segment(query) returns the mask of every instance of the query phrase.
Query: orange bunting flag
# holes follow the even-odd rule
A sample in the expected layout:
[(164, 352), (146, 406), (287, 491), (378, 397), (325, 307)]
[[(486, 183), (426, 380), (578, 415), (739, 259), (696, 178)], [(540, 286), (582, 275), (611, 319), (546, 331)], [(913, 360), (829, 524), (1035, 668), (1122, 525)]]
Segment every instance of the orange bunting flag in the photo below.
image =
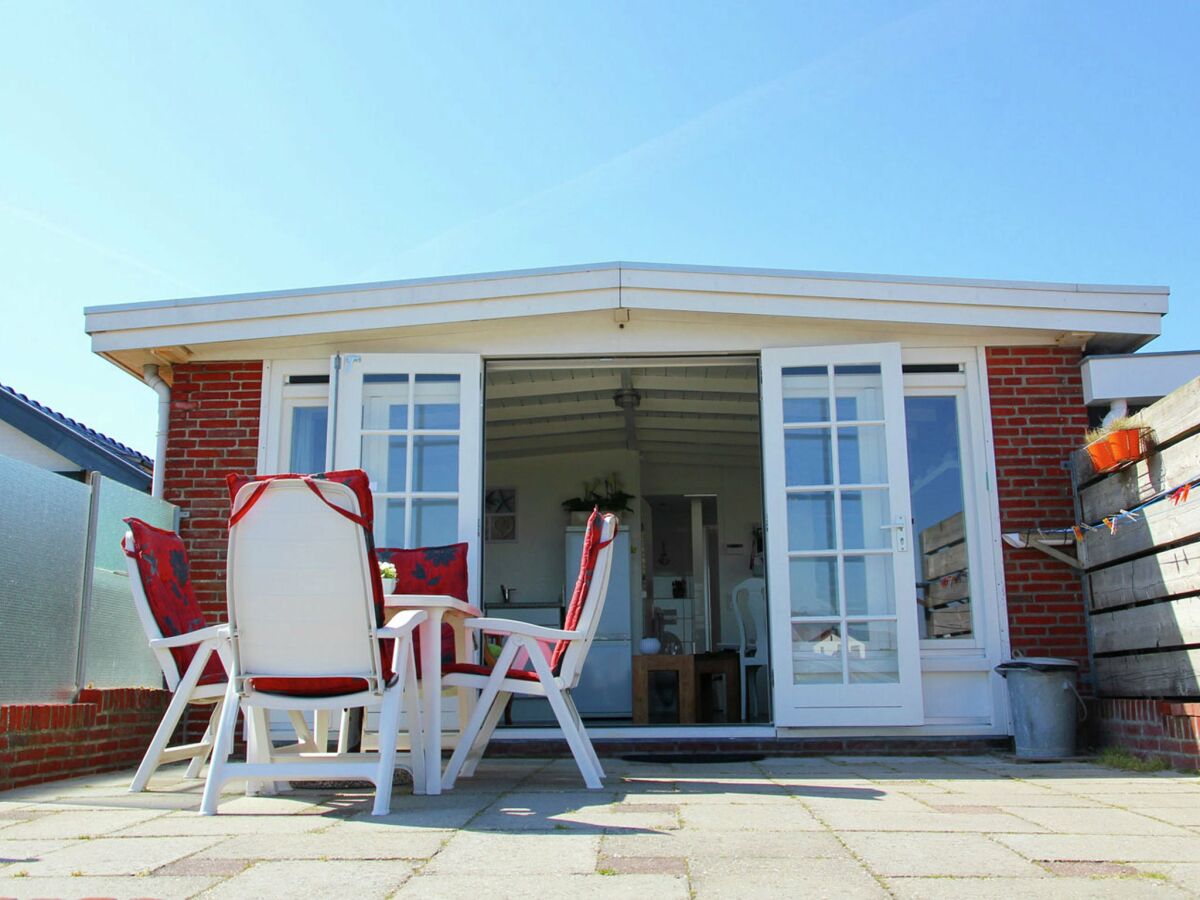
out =
[(1170, 498), (1175, 506), (1182, 502), (1187, 502), (1190, 491), (1191, 484), (1185, 484), (1172, 493)]
[(1105, 517), (1103, 520), (1104, 525), (1108, 527), (1111, 534), (1115, 534), (1117, 523), (1116, 517)]
[(1074, 534), (1075, 540), (1078, 542), (1082, 542), (1083, 538), (1083, 531), (1080, 526), (1076, 525), (1071, 527)]

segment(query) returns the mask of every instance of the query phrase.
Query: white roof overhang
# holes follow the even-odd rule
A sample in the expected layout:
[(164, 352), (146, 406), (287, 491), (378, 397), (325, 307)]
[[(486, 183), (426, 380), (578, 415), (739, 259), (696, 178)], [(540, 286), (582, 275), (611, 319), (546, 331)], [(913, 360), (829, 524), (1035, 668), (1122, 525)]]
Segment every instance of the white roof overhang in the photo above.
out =
[(1091, 352), (1131, 352), (1158, 335), (1169, 292), (1166, 287), (1070, 284), (864, 275), (774, 270), (613, 263), (90, 307), (85, 310), (85, 327), (94, 351), (132, 368), (136, 362), (170, 361), (172, 348), (384, 330), (615, 309), (794, 318), (901, 325), (1014, 330), (1073, 337)]

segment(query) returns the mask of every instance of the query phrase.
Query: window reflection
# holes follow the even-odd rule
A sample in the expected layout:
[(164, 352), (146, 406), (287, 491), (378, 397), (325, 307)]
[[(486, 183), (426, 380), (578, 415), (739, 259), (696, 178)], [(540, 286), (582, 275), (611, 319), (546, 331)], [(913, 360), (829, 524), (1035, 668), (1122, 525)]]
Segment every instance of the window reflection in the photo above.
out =
[(958, 408), (956, 396), (907, 396), (905, 401), (910, 487), (916, 539), (912, 542), (917, 576), (917, 600), (921, 607), (920, 636), (926, 639), (969, 638), (972, 634), (972, 622)]

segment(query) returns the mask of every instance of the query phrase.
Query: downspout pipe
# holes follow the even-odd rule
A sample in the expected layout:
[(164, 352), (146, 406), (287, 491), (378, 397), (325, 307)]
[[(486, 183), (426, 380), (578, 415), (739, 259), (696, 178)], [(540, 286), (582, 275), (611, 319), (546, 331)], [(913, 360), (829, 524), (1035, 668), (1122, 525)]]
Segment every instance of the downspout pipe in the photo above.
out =
[(147, 364), (143, 366), (143, 381), (152, 388), (158, 396), (158, 409), (155, 452), (152, 479), (151, 497), (162, 498), (163, 494), (165, 460), (167, 452), (171, 391), (170, 386), (159, 376), (159, 366), (155, 364)]

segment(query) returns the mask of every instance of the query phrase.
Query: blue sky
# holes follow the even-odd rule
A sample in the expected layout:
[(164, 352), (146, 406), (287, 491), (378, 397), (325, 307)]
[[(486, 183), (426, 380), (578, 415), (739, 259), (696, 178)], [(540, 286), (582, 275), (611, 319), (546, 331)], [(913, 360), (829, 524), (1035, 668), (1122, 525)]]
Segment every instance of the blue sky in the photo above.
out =
[(886, 273), (1171, 285), (1171, 313), (1151, 350), (1195, 349), (1200, 277), (1200, 4), (1076, 2), (641, 3), (13, 3), (0, 1), (0, 309), (0, 380), (143, 450), (153, 447), (154, 394), (90, 353), (81, 315), (85, 305), (618, 259)]

